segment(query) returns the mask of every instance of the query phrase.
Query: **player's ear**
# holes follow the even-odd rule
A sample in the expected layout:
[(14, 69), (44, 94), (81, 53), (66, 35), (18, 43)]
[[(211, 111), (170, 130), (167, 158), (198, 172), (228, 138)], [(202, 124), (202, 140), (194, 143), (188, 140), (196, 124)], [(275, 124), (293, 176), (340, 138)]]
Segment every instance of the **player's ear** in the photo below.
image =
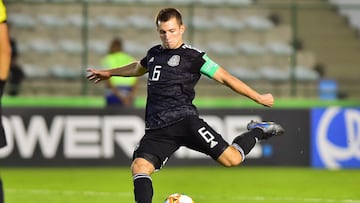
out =
[(180, 27), (180, 31), (182, 35), (184, 33), (186, 28), (185, 25), (181, 25)]

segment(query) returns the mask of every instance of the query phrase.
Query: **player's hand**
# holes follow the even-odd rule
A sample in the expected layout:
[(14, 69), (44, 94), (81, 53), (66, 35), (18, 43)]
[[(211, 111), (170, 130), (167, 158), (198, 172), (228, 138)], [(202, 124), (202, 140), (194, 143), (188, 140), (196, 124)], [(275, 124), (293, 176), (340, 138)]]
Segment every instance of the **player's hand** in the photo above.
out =
[(89, 75), (87, 75), (87, 79), (91, 81), (94, 81), (94, 83), (99, 83), (100, 81), (109, 79), (111, 76), (109, 72), (110, 71), (102, 70), (98, 70), (90, 68), (88, 70), (87, 68), (87, 73), (88, 71)]
[(274, 103), (274, 100), (273, 95), (268, 93), (269, 94), (261, 94), (259, 98), (258, 103), (268, 107), (272, 107)]

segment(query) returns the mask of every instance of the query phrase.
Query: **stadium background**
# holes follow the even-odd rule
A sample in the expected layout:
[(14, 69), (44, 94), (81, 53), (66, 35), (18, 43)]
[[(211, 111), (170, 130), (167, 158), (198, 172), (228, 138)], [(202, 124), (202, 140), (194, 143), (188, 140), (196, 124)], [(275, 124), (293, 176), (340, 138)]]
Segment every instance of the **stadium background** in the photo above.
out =
[[(186, 192), (198, 202), (360, 202), (360, 197), (356, 189), (360, 176), (358, 169), (360, 165), (360, 109), (360, 76), (357, 71), (360, 64), (359, 19), (360, 6), (358, 1), (314, 0), (233, 0), (137, 0), (96, 0), (82, 1), (60, 0), (45, 1), (39, 0), (6, 1), (11, 29), (11, 36), (17, 40), (20, 54), (19, 58), (27, 76), (17, 97), (5, 95), (2, 102), (4, 106), (4, 124), (10, 139), (10, 147), (0, 150), (0, 173), (5, 183), (6, 202), (132, 202), (131, 183), (127, 166), (130, 162), (129, 152), (142, 131), (142, 116), (146, 94), (146, 77), (141, 78), (141, 87), (134, 109), (104, 109), (103, 86), (90, 84), (84, 78), (85, 68), (91, 66), (99, 67), (100, 58), (107, 52), (108, 43), (115, 35), (125, 39), (125, 50), (138, 58), (142, 57), (149, 46), (159, 42), (154, 27), (153, 18), (157, 11), (164, 6), (176, 6), (183, 12), (187, 26), (186, 42), (206, 51), (212, 58), (231, 72), (261, 92), (272, 92), (277, 100), (273, 109), (266, 109), (237, 95), (206, 78), (201, 79), (197, 89), (198, 97), (195, 102), (199, 107), (201, 114), (208, 117), (210, 123), (228, 138), (244, 130), (247, 121), (252, 118), (275, 120), (283, 124), (287, 131), (287, 137), (262, 143), (242, 167), (226, 171), (208, 159), (183, 150), (171, 160), (167, 169), (153, 177), (156, 185), (155, 202), (160, 202), (167, 195), (174, 192)], [(236, 179), (248, 186), (241, 189), (228, 181)], [(111, 128), (110, 133), (101, 128), (101, 123)], [(112, 121), (121, 123), (117, 129)], [(206, 187), (214, 184), (222, 187)]]

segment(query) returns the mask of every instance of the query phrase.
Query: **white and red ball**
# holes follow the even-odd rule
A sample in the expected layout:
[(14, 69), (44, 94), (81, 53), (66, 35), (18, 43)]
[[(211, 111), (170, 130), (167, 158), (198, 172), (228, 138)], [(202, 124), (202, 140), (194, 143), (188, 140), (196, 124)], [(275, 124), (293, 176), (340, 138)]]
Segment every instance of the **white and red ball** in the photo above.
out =
[(166, 198), (164, 203), (194, 203), (193, 199), (189, 196), (184, 194), (179, 193), (175, 193), (170, 195)]

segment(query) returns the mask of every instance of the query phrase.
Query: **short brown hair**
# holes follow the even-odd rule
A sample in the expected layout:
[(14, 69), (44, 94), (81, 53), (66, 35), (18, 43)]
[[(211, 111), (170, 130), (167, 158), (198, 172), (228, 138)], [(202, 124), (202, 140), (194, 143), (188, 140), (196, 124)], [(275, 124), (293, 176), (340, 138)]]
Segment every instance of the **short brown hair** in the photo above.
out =
[(175, 17), (179, 25), (183, 25), (181, 13), (176, 9), (174, 8), (166, 8), (161, 10), (160, 10), (155, 20), (156, 26), (160, 25), (159, 24), (159, 22), (165, 22), (169, 20), (174, 17)]
[(109, 54), (118, 52), (123, 50), (123, 46), (122, 39), (117, 37), (115, 38), (111, 41), (110, 46), (108, 52)]

